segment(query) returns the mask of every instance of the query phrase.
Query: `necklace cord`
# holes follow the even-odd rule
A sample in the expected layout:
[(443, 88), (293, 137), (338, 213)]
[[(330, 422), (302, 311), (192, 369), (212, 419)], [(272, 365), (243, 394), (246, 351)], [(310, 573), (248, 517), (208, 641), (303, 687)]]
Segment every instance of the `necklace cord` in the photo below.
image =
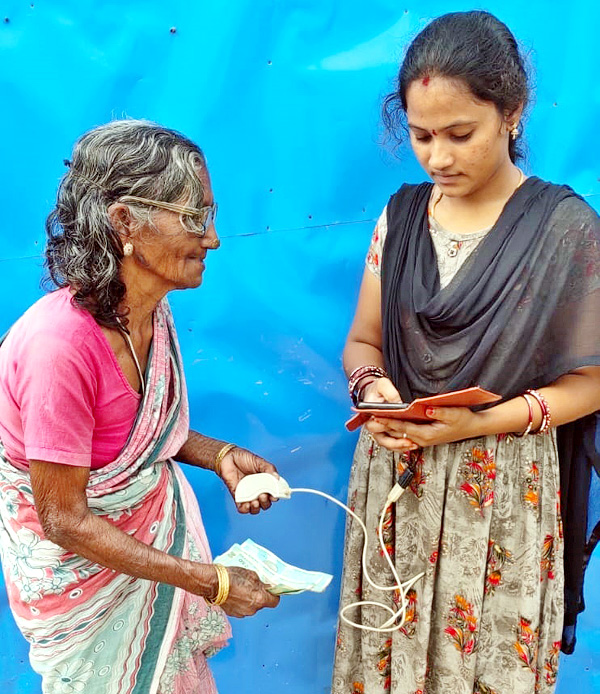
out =
[[(431, 205), (429, 213), (430, 217), (435, 218), (435, 210), (438, 204), (441, 200), (443, 196), (443, 192), (439, 190), (439, 195), (436, 199)], [(512, 194), (514, 194), (523, 183), (526, 179), (526, 178), (522, 170), (518, 167), (519, 175), (519, 180)]]
[(140, 382), (141, 388), (141, 392), (143, 398), (145, 395), (145, 380), (134, 346), (131, 338), (129, 334), (122, 325), (120, 320), (117, 318), (118, 321), (121, 326), (120, 332), (125, 339), (130, 351), (134, 361)]

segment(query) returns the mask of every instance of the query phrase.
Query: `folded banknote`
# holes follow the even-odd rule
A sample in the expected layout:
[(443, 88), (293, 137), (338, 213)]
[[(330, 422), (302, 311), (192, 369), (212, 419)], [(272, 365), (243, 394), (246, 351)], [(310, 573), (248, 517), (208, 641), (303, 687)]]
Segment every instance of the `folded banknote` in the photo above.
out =
[(286, 563), (269, 550), (248, 539), (241, 544), (236, 543), (227, 551), (214, 559), (214, 563), (230, 566), (236, 566), (255, 571), (262, 582), (268, 586), (268, 591), (278, 595), (300, 593), (306, 591), (323, 592), (330, 582), (333, 575), (320, 572), (304, 570)]

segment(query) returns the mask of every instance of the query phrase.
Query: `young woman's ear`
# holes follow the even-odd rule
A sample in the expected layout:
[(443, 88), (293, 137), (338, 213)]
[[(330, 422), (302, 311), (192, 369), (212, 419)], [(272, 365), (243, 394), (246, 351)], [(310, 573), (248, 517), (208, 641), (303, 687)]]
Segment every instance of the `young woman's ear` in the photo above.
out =
[(520, 130), (520, 124), (522, 116), (523, 110), (523, 104), (520, 104), (517, 108), (512, 111), (504, 111), (504, 123), (506, 130), (509, 134)]

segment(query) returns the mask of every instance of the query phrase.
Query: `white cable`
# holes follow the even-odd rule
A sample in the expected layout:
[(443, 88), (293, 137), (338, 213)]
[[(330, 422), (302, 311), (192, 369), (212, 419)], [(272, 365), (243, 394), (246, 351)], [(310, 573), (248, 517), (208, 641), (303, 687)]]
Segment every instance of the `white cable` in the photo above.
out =
[[(379, 541), (396, 583), (390, 586), (381, 586), (375, 583), (370, 577), (367, 570), (367, 557), (368, 541), (367, 528), (361, 519), (349, 508), (337, 499), (321, 491), (307, 488), (291, 488), (291, 493), (298, 492), (311, 493), (325, 498), (341, 507), (359, 523), (363, 531), (364, 539), (362, 558), (363, 573), (368, 583), (374, 588), (381, 591), (391, 591), (398, 590), (400, 595), (400, 608), (396, 611), (386, 604), (370, 601), (359, 601), (347, 605), (340, 610), (340, 618), (350, 626), (367, 631), (385, 633), (399, 630), (405, 624), (407, 601), (406, 596), (409, 589), (425, 574), (422, 572), (406, 582), (402, 583), (383, 541), (383, 523), (386, 510), (402, 496), (405, 489), (396, 483), (389, 494), (379, 520), (378, 533)], [(391, 616), (378, 627), (372, 627), (354, 622), (344, 615), (349, 610), (364, 605), (369, 605), (386, 610)]]

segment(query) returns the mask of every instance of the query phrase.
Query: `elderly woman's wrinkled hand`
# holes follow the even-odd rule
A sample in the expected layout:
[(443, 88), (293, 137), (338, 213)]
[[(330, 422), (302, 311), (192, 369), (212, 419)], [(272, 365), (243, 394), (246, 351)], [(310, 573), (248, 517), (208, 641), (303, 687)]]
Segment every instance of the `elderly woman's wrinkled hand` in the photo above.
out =
[(230, 588), (229, 595), (222, 607), (227, 614), (234, 617), (244, 617), (253, 615), (259, 610), (265, 607), (275, 608), (279, 603), (280, 597), (268, 592), (264, 583), (262, 583), (255, 572), (239, 567), (227, 567), (230, 580)]
[[(221, 477), (234, 498), (236, 488), (241, 479), (247, 475), (259, 473), (268, 473), (279, 477), (277, 470), (273, 465), (261, 457), (244, 448), (236, 447), (223, 457), (220, 468)], [(275, 500), (270, 494), (261, 494), (255, 501), (237, 504), (239, 513), (259, 514), (260, 510), (267, 510)]]

